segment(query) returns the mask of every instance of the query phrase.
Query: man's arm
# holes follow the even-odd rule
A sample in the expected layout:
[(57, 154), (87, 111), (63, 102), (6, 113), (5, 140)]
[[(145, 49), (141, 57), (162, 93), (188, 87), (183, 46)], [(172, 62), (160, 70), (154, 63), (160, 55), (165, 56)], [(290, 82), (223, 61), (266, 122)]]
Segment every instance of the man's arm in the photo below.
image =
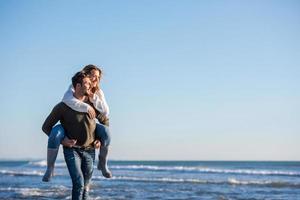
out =
[(62, 104), (60, 103), (56, 105), (48, 116), (43, 124), (42, 128), (43, 132), (44, 132), (49, 136), (50, 133), (53, 127), (61, 118), (61, 113), (62, 115), (61, 109)]

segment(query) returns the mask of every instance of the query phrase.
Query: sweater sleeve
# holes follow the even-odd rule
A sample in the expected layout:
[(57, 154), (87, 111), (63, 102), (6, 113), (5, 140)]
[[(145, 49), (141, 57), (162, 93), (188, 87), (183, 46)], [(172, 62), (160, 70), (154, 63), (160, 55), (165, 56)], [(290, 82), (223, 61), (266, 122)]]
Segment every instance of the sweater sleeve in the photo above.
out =
[(74, 90), (74, 89), (71, 85), (66, 92), (63, 97), (62, 102), (63, 102), (69, 107), (74, 110), (79, 112), (83, 112), (87, 113), (90, 106), (90, 105), (79, 100), (73, 96)]
[(53, 109), (49, 115), (44, 122), (42, 128), (43, 132), (47, 134), (49, 136), (50, 133), (53, 127), (61, 118), (62, 111), (61, 108), (62, 110), (61, 104), (57, 104)]
[(106, 116), (108, 119), (109, 113), (109, 108), (104, 95), (103, 91), (101, 89), (97, 92), (96, 92), (91, 100), (91, 101), (96, 109), (101, 113), (99, 114)]

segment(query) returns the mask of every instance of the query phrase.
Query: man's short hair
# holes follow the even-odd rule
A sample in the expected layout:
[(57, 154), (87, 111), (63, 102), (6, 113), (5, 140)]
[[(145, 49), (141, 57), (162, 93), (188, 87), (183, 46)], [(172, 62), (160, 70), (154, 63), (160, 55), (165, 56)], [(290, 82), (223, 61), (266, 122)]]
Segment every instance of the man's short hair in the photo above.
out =
[(80, 71), (76, 73), (72, 78), (72, 84), (74, 88), (75, 88), (78, 83), (82, 85), (83, 80), (85, 77), (89, 77), (88, 76), (84, 71)]

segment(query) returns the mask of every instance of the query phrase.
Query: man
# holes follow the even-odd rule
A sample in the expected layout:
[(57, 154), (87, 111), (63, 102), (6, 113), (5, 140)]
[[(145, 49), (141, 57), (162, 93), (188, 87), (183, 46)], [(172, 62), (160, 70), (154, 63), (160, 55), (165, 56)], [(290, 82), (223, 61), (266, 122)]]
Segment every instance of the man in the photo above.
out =
[[(72, 200), (78, 200), (87, 199), (88, 197), (89, 186), (92, 176), (95, 157), (95, 147), (100, 148), (100, 142), (95, 139), (95, 134), (96, 122), (86, 113), (74, 111), (61, 101), (60, 103), (55, 106), (50, 114), (45, 121), (42, 128), (45, 133), (49, 135), (53, 126), (59, 121), (64, 128), (66, 137), (62, 141), (65, 160), (72, 180)], [(88, 96), (91, 88), (91, 82), (88, 76), (83, 72), (77, 72), (72, 79), (72, 84), (75, 90), (74, 97), (81, 101), (88, 103), (93, 106), (88, 100)], [(100, 115), (96, 116), (99, 120)]]

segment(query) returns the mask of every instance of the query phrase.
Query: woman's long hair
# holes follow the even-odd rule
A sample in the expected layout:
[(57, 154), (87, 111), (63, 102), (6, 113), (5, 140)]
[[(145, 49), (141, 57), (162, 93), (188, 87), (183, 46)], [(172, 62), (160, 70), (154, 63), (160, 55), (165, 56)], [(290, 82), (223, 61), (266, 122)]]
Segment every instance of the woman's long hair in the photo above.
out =
[[(81, 70), (85, 73), (89, 75), (90, 75), (92, 70), (96, 70), (99, 71), (99, 80), (100, 82), (100, 80), (102, 76), (102, 70), (95, 65), (91, 64), (87, 65)], [(98, 91), (99, 91), (100, 87), (99, 89), (99, 82), (98, 83), (93, 89), (92, 87), (92, 92), (94, 93)]]

